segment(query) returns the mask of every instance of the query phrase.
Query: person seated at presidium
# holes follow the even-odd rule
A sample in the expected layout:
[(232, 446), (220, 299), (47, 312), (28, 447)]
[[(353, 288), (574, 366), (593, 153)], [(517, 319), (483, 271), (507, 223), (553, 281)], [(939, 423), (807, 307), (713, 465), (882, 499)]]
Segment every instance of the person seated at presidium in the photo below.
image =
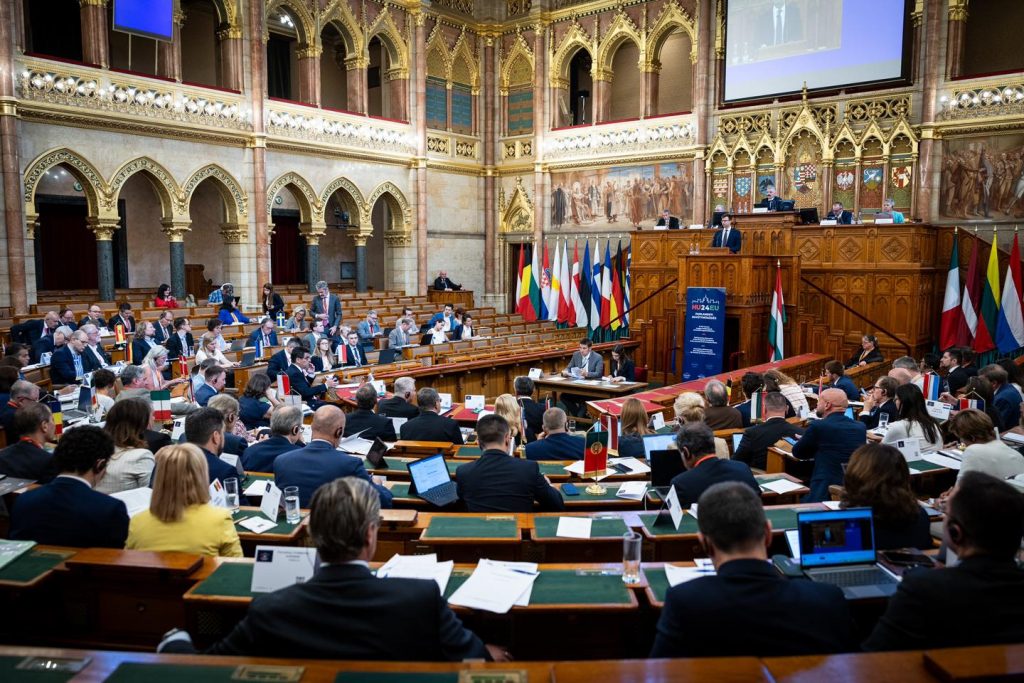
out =
[(483, 452), (480, 458), (457, 468), (455, 476), (459, 498), (464, 502), (469, 512), (533, 512), (535, 502), (539, 504), (541, 511), (559, 511), (564, 509), (564, 502), (559, 492), (555, 490), (541, 473), (537, 463), (512, 457), (512, 434), (507, 421), (499, 415), (488, 415), (480, 418), (477, 424), (478, 441)]
[(658, 620), (655, 641), (649, 657), (764, 656), (826, 654), (856, 650), (854, 622), (841, 590), (834, 585), (785, 578), (767, 561), (773, 535), (771, 524), (766, 518), (759, 494), (743, 483), (730, 481), (709, 486), (698, 500), (698, 542), (714, 565), (716, 572), (669, 588)]
[(864, 424), (845, 415), (848, 404), (846, 394), (839, 388), (830, 388), (823, 391), (819, 397), (816, 412), (820, 419), (812, 421), (803, 435), (792, 449), (793, 456), (799, 459), (810, 460), (814, 462), (809, 486), (810, 490), (802, 502), (818, 502), (829, 500), (828, 486), (841, 485), (843, 480), (843, 468), (854, 451), (866, 442), (866, 428)]
[[(211, 646), (205, 654), (360, 660), (405, 661), (461, 661), (469, 659), (508, 660), (507, 650), (487, 645), (464, 626), (446, 603), (435, 582), (400, 578), (376, 578), (367, 567), (376, 554), (381, 505), (375, 488), (363, 480), (346, 477), (327, 482), (316, 491), (310, 503), (309, 532), (322, 564), (309, 580), (255, 598), (243, 618), (227, 637)], [(184, 632), (173, 633), (157, 650), (166, 653), (195, 653), (190, 637)]]
[(878, 340), (874, 335), (866, 334), (862, 338), (861, 345), (861, 349), (854, 353), (846, 365), (848, 369), (875, 363), (879, 363), (885, 361), (883, 356), (878, 348)]
[(583, 460), (586, 443), (585, 437), (572, 435), (566, 431), (567, 415), (562, 409), (554, 407), (546, 410), (543, 416), (543, 432), (536, 441), (527, 444), (525, 449), (526, 459), (531, 460)]
[[(593, 343), (589, 338), (585, 337), (580, 340), (578, 350), (574, 352), (568, 365), (561, 373), (562, 376), (578, 379), (600, 379), (604, 373), (604, 361), (602, 356), (592, 350)], [(572, 415), (583, 415), (585, 399), (579, 395), (562, 392), (560, 399)]]
[(607, 380), (615, 383), (624, 382), (635, 382), (635, 366), (634, 361), (630, 359), (622, 344), (616, 344), (611, 353), (610, 370)]
[(672, 217), (668, 208), (662, 210), (660, 217), (655, 225), (657, 227), (666, 227), (671, 230), (675, 230), (680, 228), (680, 222), (678, 218), (673, 215)]
[(851, 211), (844, 210), (842, 202), (834, 202), (831, 211), (826, 215), (826, 220), (835, 220), (837, 224), (846, 224), (848, 225), (853, 223), (853, 215)]
[(417, 417), (410, 419), (400, 427), (400, 439), (405, 440), (412, 440), (446, 442), (457, 444), (464, 444), (463, 438), (458, 423), (453, 419), (441, 416), (438, 412), (440, 405), (440, 397), (435, 388), (425, 387), (419, 390), (417, 394), (417, 401), (420, 413)]
[(776, 193), (776, 187), (772, 184), (770, 184), (765, 186), (765, 198), (758, 203), (757, 207), (765, 208), (769, 211), (781, 211), (783, 201)]
[(730, 252), (734, 254), (739, 252), (742, 246), (742, 235), (740, 230), (732, 225), (732, 216), (728, 213), (724, 213), (721, 217), (722, 228), (715, 232), (712, 243), (712, 247), (724, 247), (728, 248)]
[(188, 443), (164, 447), (157, 453), (152, 495), (149, 508), (132, 517), (125, 549), (164, 552), (172, 551), (216, 556), (239, 557), (243, 554), (230, 510), (212, 505), (210, 501), (208, 464), (203, 452), (195, 445)]
[(434, 282), (434, 289), (437, 291), (458, 291), (462, 289), (462, 285), (456, 284), (449, 278), (447, 272), (442, 270)]
[(905, 223), (906, 220), (904, 214), (894, 209), (895, 202), (892, 198), (888, 198), (883, 201), (882, 210), (874, 214), (874, 218), (877, 222), (880, 219), (887, 219), (891, 218), (894, 224), (900, 224)]

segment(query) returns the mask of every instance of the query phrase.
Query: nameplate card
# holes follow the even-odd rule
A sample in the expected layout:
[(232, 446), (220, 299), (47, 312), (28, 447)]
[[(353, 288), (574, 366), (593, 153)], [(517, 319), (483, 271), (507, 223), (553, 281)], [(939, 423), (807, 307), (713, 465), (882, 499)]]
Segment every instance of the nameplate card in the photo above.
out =
[(542, 368), (530, 368), (528, 375), (530, 379), (535, 380), (540, 379), (543, 374)]
[(485, 407), (485, 395), (465, 395), (465, 407), (470, 410), (477, 411), (482, 411)]
[(266, 481), (266, 489), (262, 497), (260, 507), (261, 513), (276, 524), (278, 520), (282, 490), (271, 481)]
[(837, 226), (837, 219), (824, 219), (819, 222), (819, 226)]
[(949, 405), (940, 401), (932, 400), (926, 400), (926, 410), (930, 416), (937, 420), (942, 421), (949, 419), (951, 413), (952, 407)]
[(228, 507), (226, 492), (220, 480), (216, 479), (209, 485), (210, 503), (215, 506), (226, 508)]
[(687, 229), (694, 230), (700, 230), (704, 228), (704, 224), (690, 224)]
[(769, 211), (767, 207), (753, 207), (751, 213), (755, 214), (759, 214), (768, 213)]
[(308, 581), (315, 573), (319, 563), (316, 548), (298, 548), (278, 546), (256, 546), (251, 587), (251, 592), (258, 593), (272, 592), (289, 586)]
[(907, 462), (917, 461), (921, 459), (920, 439), (916, 438), (905, 439), (897, 440), (894, 445), (903, 455)]
[(177, 443), (184, 433), (185, 425), (185, 418), (178, 418), (173, 421), (173, 426), (171, 436), (172, 443)]
[(665, 426), (665, 421), (664, 414), (659, 412), (654, 414), (651, 420), (651, 424), (654, 430), (659, 430)]
[(447, 411), (451, 409), (452, 405), (452, 395), (449, 393), (439, 393), (440, 407), (442, 411)]
[(374, 380), (371, 384), (376, 391), (379, 397), (384, 397), (387, 392), (385, 382), (382, 380)]
[(674, 529), (678, 530), (684, 514), (684, 510), (680, 503), (676, 490), (674, 486), (670, 486), (669, 491), (665, 499), (665, 504), (670, 514)]
[(885, 225), (894, 223), (894, 219), (890, 218), (876, 218), (874, 222), (877, 225)]

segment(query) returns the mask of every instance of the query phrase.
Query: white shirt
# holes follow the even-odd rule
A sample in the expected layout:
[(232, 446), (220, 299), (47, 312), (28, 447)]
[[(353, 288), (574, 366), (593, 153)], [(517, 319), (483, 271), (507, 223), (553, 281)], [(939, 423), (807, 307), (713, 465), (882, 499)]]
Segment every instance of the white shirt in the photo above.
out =
[(57, 478), (67, 478), (76, 480), (86, 485), (91, 489), (93, 488), (91, 483), (87, 480), (81, 477), (75, 475), (62, 473), (62, 474), (57, 475)]
[(998, 439), (987, 443), (968, 446), (963, 452), (962, 465), (958, 478), (963, 476), (964, 472), (973, 471), (983, 472), (999, 479), (1005, 479), (1024, 473), (1024, 456)]
[(883, 444), (893, 444), (900, 440), (911, 438), (918, 438), (921, 452), (932, 452), (943, 446), (941, 434), (939, 431), (937, 440), (933, 442), (927, 439), (926, 434), (921, 425), (915, 422), (911, 423), (906, 420), (899, 420), (890, 424), (887, 429), (882, 441)]
[(431, 335), (431, 344), (437, 344), (444, 343), (448, 341), (445, 334), (445, 330), (432, 330)]

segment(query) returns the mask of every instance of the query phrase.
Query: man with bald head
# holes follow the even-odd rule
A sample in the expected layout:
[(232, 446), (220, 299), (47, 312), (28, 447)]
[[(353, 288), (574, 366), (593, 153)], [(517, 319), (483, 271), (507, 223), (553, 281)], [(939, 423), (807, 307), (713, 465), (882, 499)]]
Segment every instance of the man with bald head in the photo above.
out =
[(393, 496), (387, 488), (374, 482), (366, 470), (362, 460), (336, 450), (345, 430), (345, 415), (337, 406), (325, 405), (316, 410), (313, 417), (311, 439), (307, 446), (278, 456), (274, 461), (273, 469), (277, 486), (282, 489), (289, 486), (298, 486), (300, 505), (304, 508), (308, 507), (314, 493), (321, 485), (342, 477), (356, 477), (371, 483), (380, 495), (381, 508), (391, 508)]
[(845, 415), (848, 405), (848, 400), (843, 390), (832, 388), (823, 391), (819, 397), (816, 412), (819, 419), (812, 421), (806, 431), (793, 448), (793, 455), (797, 458), (814, 461), (809, 493), (803, 498), (804, 502), (817, 502), (829, 500), (828, 486), (833, 485), (842, 485), (844, 476), (843, 465), (847, 463), (852, 453), (866, 442), (866, 425)]

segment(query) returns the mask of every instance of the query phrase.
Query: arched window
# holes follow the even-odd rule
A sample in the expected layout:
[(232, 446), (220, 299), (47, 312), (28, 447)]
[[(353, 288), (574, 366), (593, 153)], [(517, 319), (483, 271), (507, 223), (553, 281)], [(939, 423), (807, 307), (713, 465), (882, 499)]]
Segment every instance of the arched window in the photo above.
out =
[(521, 135), (533, 133), (534, 106), (533, 99), (533, 76), (531, 64), (525, 56), (519, 55), (509, 69), (507, 86), (508, 92), (506, 101), (507, 111), (506, 127), (508, 135)]
[(297, 19), (286, 9), (282, 8), (267, 19), (269, 38), (267, 44), (267, 91), (269, 97), (298, 101), (298, 59), (297, 52), (298, 42)]
[(334, 24), (326, 24), (321, 33), (321, 43), (322, 47), (320, 72), (321, 76), (321, 102), (324, 107), (333, 109), (344, 110), (349, 110), (348, 79), (348, 73), (345, 61), (347, 56), (345, 42), (340, 32)]
[(182, 80), (187, 83), (219, 87), (225, 87), (220, 78), (222, 67), (217, 42), (217, 33), (219, 21), (216, 7), (211, 0), (181, 0), (181, 8), (184, 15), (184, 21), (179, 32), (181, 45)]
[(572, 57), (569, 69), (569, 101), (568, 106), (571, 117), (569, 125), (574, 126), (585, 125), (593, 122), (593, 101), (592, 103), (593, 85), (591, 72), (592, 66), (592, 57), (586, 50), (581, 48)]
[(636, 44), (631, 41), (627, 40), (617, 49), (611, 62), (614, 80), (608, 84), (610, 89), (609, 106), (607, 114), (607, 120), (616, 120), (638, 118), (641, 114), (641, 75), (639, 69), (639, 49)]
[(387, 47), (381, 39), (375, 36), (368, 44), (369, 62), (367, 74), (368, 107), (370, 115), (385, 117), (392, 117), (392, 92), (386, 81), (391, 65), (391, 58)]
[(427, 59), (426, 102), (426, 127), (441, 130), (447, 130), (448, 122), (447, 69), (444, 56), (440, 49), (433, 49), (428, 52)]
[(470, 70), (470, 66), (465, 58), (456, 57), (452, 69), (451, 98), (451, 131), (472, 136), (474, 130), (474, 111), (473, 77)]
[(81, 22), (81, 12), (78, 0), (49, 0), (43, 3), (36, 0), (23, 0), (23, 13), (25, 32), (25, 43), (24, 48), (27, 53), (79, 61), (83, 61)]
[(687, 33), (682, 30), (677, 30), (667, 36), (656, 53), (656, 66), (661, 67), (661, 73), (652, 74), (652, 81), (657, 80), (657, 94), (654, 103), (653, 114), (666, 114), (688, 112), (692, 110), (692, 76), (693, 68), (690, 60), (691, 42)]

